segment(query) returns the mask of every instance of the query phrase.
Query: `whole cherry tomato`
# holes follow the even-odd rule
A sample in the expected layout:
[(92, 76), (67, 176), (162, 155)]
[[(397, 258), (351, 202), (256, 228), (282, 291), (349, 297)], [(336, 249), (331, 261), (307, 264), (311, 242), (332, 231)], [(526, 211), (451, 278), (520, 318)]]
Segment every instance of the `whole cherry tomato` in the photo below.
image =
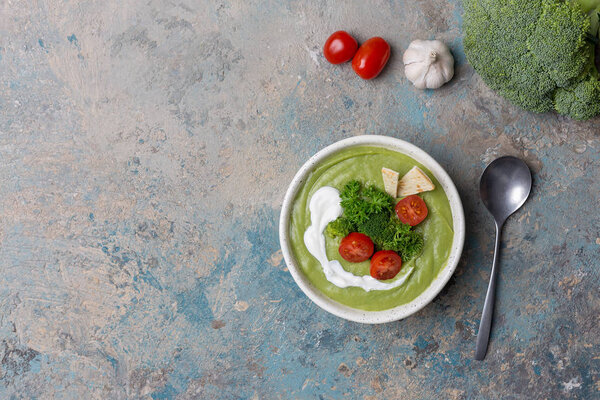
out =
[(401, 222), (412, 226), (416, 226), (426, 218), (428, 214), (428, 209), (423, 199), (416, 195), (410, 195), (399, 201), (394, 209)]
[(352, 67), (357, 74), (362, 78), (368, 80), (376, 77), (383, 70), (390, 56), (390, 46), (385, 40), (380, 37), (374, 37), (369, 39), (360, 46), (352, 61)]
[(371, 259), (370, 268), (370, 275), (374, 278), (380, 280), (385, 280), (394, 278), (398, 273), (402, 266), (402, 259), (396, 252), (389, 250), (383, 250), (375, 253)]
[(350, 35), (344, 31), (337, 31), (330, 36), (325, 43), (323, 51), (325, 57), (331, 64), (339, 64), (351, 60), (358, 48), (358, 42)]
[(353, 232), (343, 238), (340, 244), (339, 251), (341, 257), (350, 262), (354, 262), (355, 263), (365, 261), (369, 259), (373, 253), (374, 249), (374, 243), (368, 236), (357, 232)]

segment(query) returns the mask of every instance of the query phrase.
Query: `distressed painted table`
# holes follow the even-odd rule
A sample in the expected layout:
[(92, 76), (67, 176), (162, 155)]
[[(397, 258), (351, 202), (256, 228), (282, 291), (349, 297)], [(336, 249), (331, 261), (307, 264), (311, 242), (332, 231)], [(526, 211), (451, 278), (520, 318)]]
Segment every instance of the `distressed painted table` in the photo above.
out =
[[(579, 123), (554, 115), (533, 115), (517, 109), (491, 92), (465, 61), (461, 41), (461, 7), (458, 1), (359, 1), (341, 6), (331, 2), (181, 1), (128, 0), (104, 2), (6, 0), (0, 4), (0, 399), (80, 399), (346, 398), (475, 399), (591, 399), (600, 397), (600, 215), (598, 211), (600, 171), (600, 120)], [(409, 140), (435, 156), (455, 180), (463, 199), (469, 229), (463, 258), (452, 280), (430, 306), (404, 321), (374, 327), (347, 322), (319, 310), (296, 287), (282, 260), (276, 229), (284, 190), (299, 166), (317, 150), (339, 139), (360, 134), (384, 134)], [(477, 197), (478, 176), (488, 161), (505, 153), (525, 158), (534, 172), (533, 198), (506, 224), (495, 326), (487, 359), (479, 363), (471, 359), (493, 251), (493, 223)], [(391, 42), (393, 55), (383, 75), (370, 83), (357, 79), (349, 65), (332, 66), (324, 61), (320, 49), (328, 34), (343, 27), (362, 40), (379, 34)], [(400, 55), (412, 39), (436, 37), (449, 44), (456, 58), (457, 73), (452, 82), (436, 92), (415, 90), (405, 79)]]

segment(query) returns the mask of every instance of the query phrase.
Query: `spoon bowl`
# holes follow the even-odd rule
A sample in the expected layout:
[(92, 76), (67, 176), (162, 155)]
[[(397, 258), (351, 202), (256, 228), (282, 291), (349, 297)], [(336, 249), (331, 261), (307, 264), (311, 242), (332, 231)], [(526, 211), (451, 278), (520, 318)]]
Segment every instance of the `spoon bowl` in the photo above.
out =
[(525, 162), (515, 157), (505, 156), (495, 160), (487, 166), (480, 179), (480, 193), (482, 201), (495, 220), (496, 234), (495, 248), (491, 274), (481, 320), (477, 337), (475, 360), (483, 360), (487, 351), (494, 307), (496, 282), (498, 273), (498, 258), (500, 246), (501, 232), (506, 219), (523, 205), (530, 194), (532, 183), (531, 173)]
[(505, 156), (495, 160), (489, 164), (483, 173), (480, 180), (480, 195), (484, 204), (494, 218), (496, 222), (505, 222), (507, 218), (522, 206), (528, 197), (532, 186), (532, 179), (530, 171), (525, 162), (515, 157), (509, 156)]

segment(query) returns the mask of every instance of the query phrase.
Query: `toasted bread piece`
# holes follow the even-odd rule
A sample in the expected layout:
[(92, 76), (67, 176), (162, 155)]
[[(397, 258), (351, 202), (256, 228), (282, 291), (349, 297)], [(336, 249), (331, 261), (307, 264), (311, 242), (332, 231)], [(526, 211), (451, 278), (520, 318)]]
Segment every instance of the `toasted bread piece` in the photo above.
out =
[(423, 192), (434, 190), (435, 186), (426, 174), (422, 170), (415, 166), (407, 173), (402, 177), (398, 183), (397, 197), (403, 197)]
[(397, 197), (398, 186), (399, 178), (399, 173), (393, 170), (384, 167), (381, 171), (385, 190), (389, 195), (395, 198)]

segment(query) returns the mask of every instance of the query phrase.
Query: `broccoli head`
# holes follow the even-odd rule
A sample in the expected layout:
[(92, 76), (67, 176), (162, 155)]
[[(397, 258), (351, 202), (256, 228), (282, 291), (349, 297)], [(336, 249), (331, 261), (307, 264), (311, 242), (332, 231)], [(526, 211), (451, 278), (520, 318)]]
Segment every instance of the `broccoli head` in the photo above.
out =
[(594, 64), (594, 45), (590, 38), (597, 35), (599, 0), (464, 0), (464, 46), (467, 59), (490, 87), (515, 104), (532, 112), (546, 112), (552, 109), (576, 119), (588, 119), (600, 113), (600, 92), (598, 88), (598, 72)]
[(575, 119), (583, 120), (588, 119), (600, 114), (600, 81), (594, 78), (578, 82), (566, 88), (559, 88), (555, 93), (555, 106), (557, 111), (562, 114), (569, 115)]
[(347, 219), (343, 217), (340, 217), (333, 221), (328, 224), (325, 231), (327, 235), (331, 238), (342, 238), (346, 236), (351, 232), (355, 231), (355, 229), (351, 222)]

